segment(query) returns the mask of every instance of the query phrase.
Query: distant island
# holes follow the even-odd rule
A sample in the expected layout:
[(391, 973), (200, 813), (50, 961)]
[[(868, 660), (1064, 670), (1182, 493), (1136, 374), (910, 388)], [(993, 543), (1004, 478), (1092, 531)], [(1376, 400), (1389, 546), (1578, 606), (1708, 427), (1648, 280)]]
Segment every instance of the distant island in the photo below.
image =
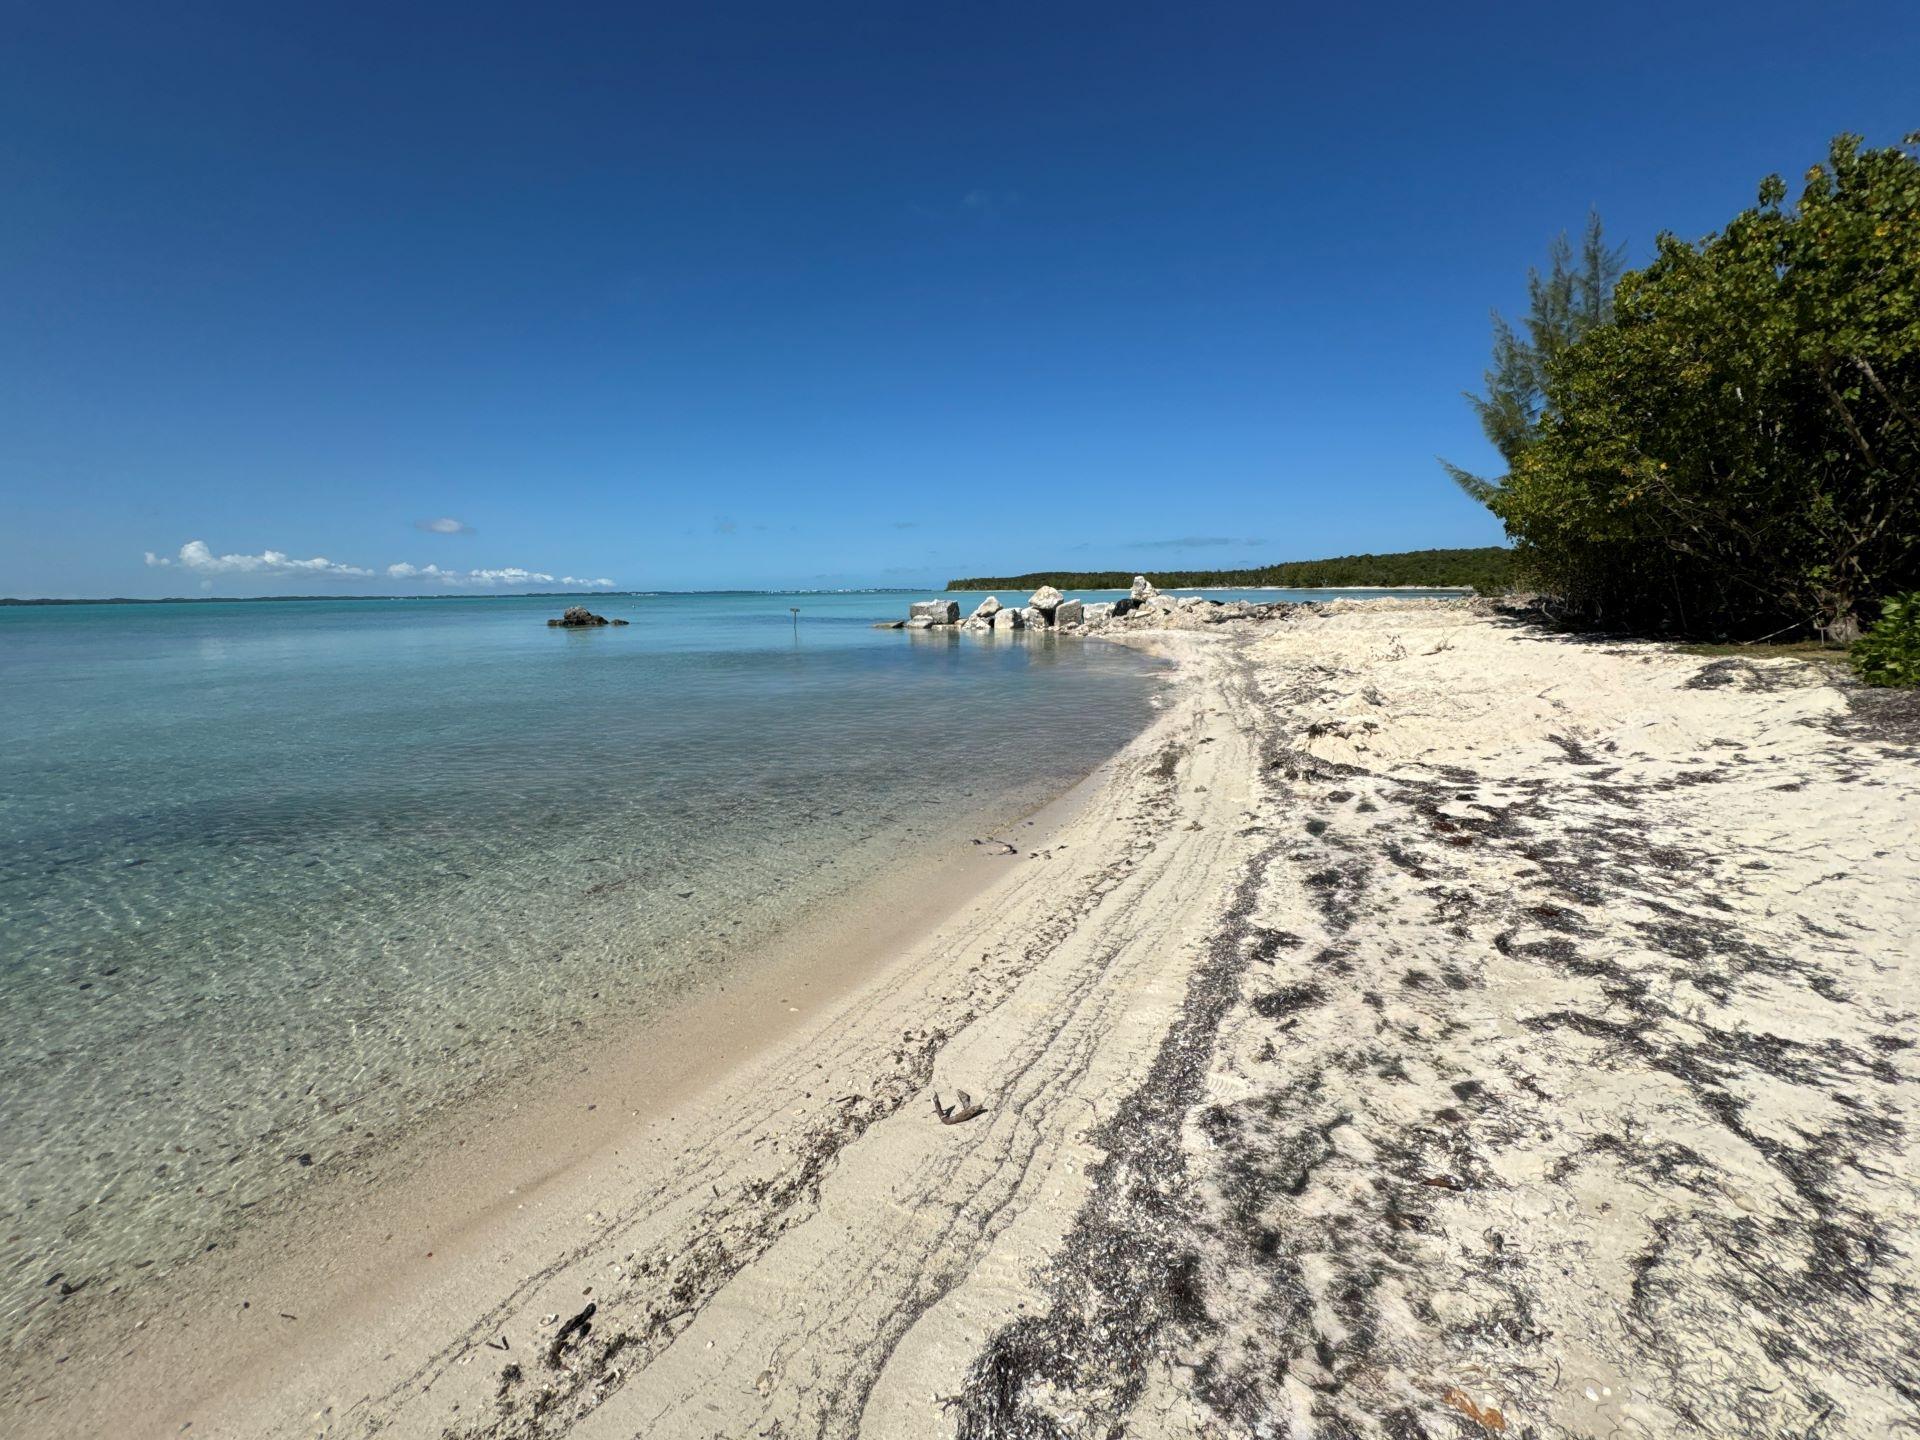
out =
[[(1512, 587), (1514, 575), (1513, 552), (1503, 546), (1433, 549), (1288, 562), (1237, 570), (1153, 570), (1151, 579), (1162, 588), (1228, 588), (1293, 587), (1310, 589), (1384, 587), (1470, 588), (1481, 593), (1500, 593)], [(1047, 570), (1012, 576), (955, 578), (946, 583), (949, 591), (1033, 589), (1044, 582), (1071, 589), (1127, 589), (1135, 572), (1109, 571), (1081, 572)]]

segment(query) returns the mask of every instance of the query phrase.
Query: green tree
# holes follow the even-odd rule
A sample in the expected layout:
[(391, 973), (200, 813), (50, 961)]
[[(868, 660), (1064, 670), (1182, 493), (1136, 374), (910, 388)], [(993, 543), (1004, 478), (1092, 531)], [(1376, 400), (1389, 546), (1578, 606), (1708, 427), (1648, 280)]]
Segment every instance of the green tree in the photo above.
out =
[(1591, 327), (1548, 361), (1540, 423), (1490, 503), (1521, 550), (1521, 561), (1553, 589), (1598, 620), (1695, 632), (1755, 634), (1793, 624), (1810, 625), (1837, 642), (1855, 638), (1864, 604), (1915, 585), (1920, 561), (1920, 166), (1912, 147), (1862, 150), (1860, 138), (1843, 134), (1808, 174), (1796, 207), (1778, 176), (1762, 182), (1758, 204), (1697, 245), (1662, 235), (1653, 264), (1619, 282), (1612, 322)]
[[(1493, 361), (1484, 375), (1485, 395), (1466, 394), (1487, 437), (1511, 468), (1537, 433), (1546, 400), (1548, 375), (1558, 358), (1585, 333), (1611, 319), (1614, 287), (1623, 270), (1624, 247), (1610, 248), (1605, 242), (1600, 215), (1590, 212), (1577, 262), (1564, 232), (1551, 243), (1547, 272), (1529, 271), (1529, 305), (1524, 339), (1497, 310), (1493, 315)], [(1478, 476), (1443, 459), (1441, 463), (1453, 480), (1472, 497), (1489, 506), (1505, 481)]]

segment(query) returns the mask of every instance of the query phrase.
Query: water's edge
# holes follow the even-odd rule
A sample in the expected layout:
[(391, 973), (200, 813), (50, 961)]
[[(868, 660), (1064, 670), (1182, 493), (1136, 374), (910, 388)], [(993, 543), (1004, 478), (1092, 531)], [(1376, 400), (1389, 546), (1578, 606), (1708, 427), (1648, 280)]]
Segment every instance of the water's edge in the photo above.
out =
[[(266, 1196), (197, 1253), (145, 1269), (133, 1281), (82, 1289), (9, 1336), (13, 1351), (136, 1343), (138, 1331), (163, 1323), (192, 1329), (198, 1316), (231, 1310), (294, 1273), (312, 1311), (343, 1324), (393, 1278), (378, 1252), (391, 1249), (398, 1265), (416, 1263), (483, 1230), (504, 1210), (539, 1204), (542, 1187), (577, 1166), (612, 1160), (608, 1145), (801, 1030), (885, 968), (893, 957), (974, 898), (1070, 822), (1102, 785), (1111, 755), (1065, 786), (1011, 808), (982, 810), (938, 844), (922, 844), (895, 855), (891, 864), (795, 907), (751, 952), (675, 991), (669, 1003), (640, 1013), (608, 1015), (554, 1049), (421, 1116), (406, 1130), (302, 1172), (305, 1184)], [(978, 840), (1004, 836), (1021, 848), (1016, 856)]]
[(91, 1296), (139, 1287), (338, 1172), (374, 1174), (418, 1143), (424, 1115), (525, 1086), (529, 1074), (629, 1023), (670, 1012), (755, 962), (800, 916), (966, 831), (1033, 807), (1110, 754), (1149, 716), (1150, 668), (1114, 651), (1041, 640), (997, 645), (872, 631), (870, 617), (900, 597), (802, 597), (809, 625), (794, 625), (779, 597), (733, 596), (647, 605), (628, 628), (578, 635), (546, 629), (538, 602), (72, 609), (0, 616), (0, 1084), (4, 1260), (0, 1310), (16, 1333)]

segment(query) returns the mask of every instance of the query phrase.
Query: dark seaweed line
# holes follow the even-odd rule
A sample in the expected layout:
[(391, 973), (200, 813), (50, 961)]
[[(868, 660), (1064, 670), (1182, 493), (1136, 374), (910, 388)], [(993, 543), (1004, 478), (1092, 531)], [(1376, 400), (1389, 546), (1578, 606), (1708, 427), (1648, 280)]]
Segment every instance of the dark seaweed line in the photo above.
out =
[(952, 1400), (960, 1440), (1052, 1440), (1068, 1433), (1049, 1415), (1028, 1400), (1042, 1385), (1074, 1394), (1117, 1423), (1138, 1396), (1147, 1372), (1145, 1363), (1169, 1325), (1204, 1323), (1198, 1292), (1198, 1258), (1180, 1238), (1195, 1222), (1181, 1131), (1187, 1116), (1200, 1102), (1221, 1025), (1236, 1005), (1247, 969), (1293, 939), (1253, 925), (1266, 874), (1285, 842), (1269, 841), (1247, 862), (1201, 963), (1192, 971), (1182, 1009), (1141, 1084), (1089, 1138), (1107, 1154), (1088, 1174), (1094, 1190), (1048, 1271), (1052, 1302), (1046, 1310), (1015, 1321), (992, 1336), (971, 1366), (961, 1393)]
[[(1673, 784), (1611, 785), (1614, 770), (1566, 737), (1554, 737), (1571, 772), (1519, 781), (1517, 803), (1481, 806), (1486, 818), (1447, 816), (1441, 808), (1480, 776), (1434, 769), (1435, 780), (1392, 778), (1282, 750), (1271, 753), (1268, 777), (1322, 784), (1352, 781), (1416, 824), (1379, 824), (1371, 840), (1426, 829), (1463, 860), (1484, 848), (1533, 867), (1507, 879), (1554, 896), (1524, 914), (1556, 938), (1519, 944), (1511, 920), (1490, 942), (1502, 956), (1601, 981), (1609, 1000), (1634, 1012), (1626, 1025), (1560, 1011), (1528, 1017), (1530, 1030), (1576, 1029), (1610, 1046), (1610, 1063), (1635, 1062), (1685, 1084), (1702, 1111), (1766, 1159), (1810, 1213), (1811, 1223), (1787, 1221), (1780, 1234), (1748, 1217), (1711, 1221), (1704, 1212), (1656, 1222), (1652, 1246), (1639, 1258), (1628, 1322), (1650, 1362), (1670, 1369), (1673, 1405), (1705, 1434), (1736, 1413), (1754, 1434), (1785, 1418), (1766, 1396), (1730, 1395), (1696, 1413), (1685, 1344), (1663, 1330), (1706, 1320), (1658, 1299), (1666, 1256), (1706, 1244), (1718, 1271), (1708, 1286), (1764, 1318), (1757, 1339), (1783, 1367), (1821, 1364), (1920, 1403), (1920, 1376), (1889, 1336), (1868, 1345), (1847, 1315), (1869, 1299), (1911, 1314), (1912, 1292), (1880, 1272), (1899, 1245), (1894, 1232), (1841, 1194), (1840, 1173), (1872, 1174), (1866, 1153), (1898, 1140), (1897, 1122), (1847, 1091), (1896, 1078), (1885, 1059), (1832, 1042), (1813, 1044), (1719, 1029), (1695, 1017), (1697, 1055), (1655, 1036), (1675, 1015), (1655, 999), (1650, 983), (1664, 971), (1723, 1002), (1749, 974), (1803, 984), (1832, 1004), (1847, 1001), (1816, 968), (1772, 952), (1755, 924), (1731, 925), (1714, 890), (1712, 848), (1649, 847), (1637, 809)], [(964, 1440), (1047, 1440), (1088, 1432), (1054, 1417), (1068, 1407), (1120, 1434), (1145, 1385), (1146, 1361), (1181, 1337), (1218, 1351), (1194, 1239), (1210, 1232), (1178, 1141), (1182, 1112), (1197, 1099), (1210, 1049), (1264, 940), (1249, 928), (1261, 878), (1283, 847), (1270, 846), (1248, 874), (1189, 996), (1186, 1016), (1123, 1118), (1100, 1135), (1111, 1152), (1095, 1175), (1098, 1187), (1049, 1275), (1050, 1307), (996, 1332), (976, 1361), (956, 1402)], [(1381, 1146), (1386, 1263), (1397, 1253), (1390, 1238), (1427, 1229), (1418, 1199), (1451, 1170), (1448, 1188), (1478, 1188), (1491, 1179), (1461, 1138), (1422, 1133), (1405, 1146)], [(1755, 1132), (1722, 1082), (1748, 1067), (1791, 1083), (1831, 1086), (1844, 1114), (1794, 1147)], [(1333, 1151), (1330, 1135), (1349, 1117), (1319, 1112), (1307, 1090), (1271, 1100), (1294, 1108), (1293, 1134), (1254, 1137), (1267, 1151), (1258, 1174), (1227, 1173), (1231, 1191), (1298, 1194)], [(1363, 860), (1319, 819), (1305, 829), (1336, 854), (1302, 866), (1302, 883), (1335, 935), (1355, 919), (1368, 872)], [(1490, 1230), (1492, 1252), (1479, 1277), (1504, 1298), (1486, 1342), (1535, 1350), (1544, 1342), (1519, 1261)], [(1224, 1419), (1272, 1418), (1261, 1380), (1216, 1370), (1218, 1356), (1185, 1363), (1199, 1399)], [(1628, 1136), (1598, 1136), (1588, 1154), (1609, 1153), (1622, 1168), (1691, 1191), (1700, 1159), (1678, 1146), (1639, 1149)], [(1596, 933), (1572, 902), (1603, 918), (1610, 906), (1643, 907), (1652, 917), (1623, 923), (1665, 961), (1629, 967), (1573, 943)], [(1332, 1297), (1351, 1329), (1349, 1367), (1371, 1347), (1361, 1275)], [(1448, 933), (1468, 941), (1467, 914), (1487, 918), (1481, 896), (1430, 888)], [(1308, 983), (1261, 995), (1251, 1007), (1266, 1019), (1283, 1018), (1321, 998)], [(1792, 1386), (1815, 1431), (1838, 1406), (1816, 1383)], [(1390, 844), (1386, 857), (1417, 880), (1451, 867)], [(1433, 1433), (1409, 1410), (1387, 1407), (1373, 1413), (1396, 1436)], [(1239, 1257), (1283, 1281), (1288, 1257), (1265, 1249)], [(1329, 1390), (1341, 1388), (1330, 1347), (1314, 1342)], [(1570, 820), (1559, 842), (1533, 830), (1557, 811)], [(1470, 1111), (1482, 1108), (1481, 1085), (1471, 1080), (1453, 1088)], [(1228, 1240), (1254, 1232), (1259, 1205), (1248, 1203)], [(1238, 1123), (1232, 1110), (1212, 1106), (1199, 1122)], [(1469, 1428), (1464, 1415), (1440, 1411), (1442, 1428)], [(1668, 903), (1683, 894), (1705, 914), (1687, 914)], [(1475, 982), (1449, 971), (1440, 977), (1456, 991)], [(1325, 1413), (1333, 1433), (1350, 1434), (1339, 1412)], [(1316, 960), (1345, 973), (1337, 947)], [(1528, 1126), (1488, 1114), (1515, 1136)], [(1844, 779), (1844, 755), (1829, 760)]]
[[(779, 1180), (738, 1202), (730, 1197), (704, 1207), (693, 1242), (636, 1265), (634, 1276), (654, 1293), (651, 1303), (621, 1295), (603, 1309), (602, 1322), (563, 1364), (539, 1373), (539, 1389), (520, 1385), (528, 1378), (511, 1365), (504, 1370), (497, 1414), (446, 1433), (453, 1440), (531, 1440), (561, 1432), (636, 1375), (690, 1326), (720, 1290), (814, 1208), (825, 1176), (845, 1149), (926, 1089), (941, 1048), (1010, 995), (1021, 978), (1042, 962), (1155, 846), (1149, 835), (1172, 800), (1171, 786), (1149, 766), (1144, 802), (1132, 817), (1139, 835), (1133, 848), (1088, 877), (1043, 931), (1030, 938), (1016, 961), (993, 974), (991, 992), (938, 1027), (918, 1032), (883, 1091), (797, 1139), (800, 1163)], [(672, 1192), (637, 1198), (606, 1230), (534, 1272), (453, 1342), (387, 1391), (378, 1403), (390, 1413), (427, 1388), (433, 1376), (493, 1337), (540, 1287), (582, 1260), (604, 1250), (666, 1203), (706, 1186), (704, 1169)], [(617, 1319), (644, 1305), (638, 1326)], [(375, 1434), (386, 1427), (384, 1419), (371, 1422), (364, 1433)]]

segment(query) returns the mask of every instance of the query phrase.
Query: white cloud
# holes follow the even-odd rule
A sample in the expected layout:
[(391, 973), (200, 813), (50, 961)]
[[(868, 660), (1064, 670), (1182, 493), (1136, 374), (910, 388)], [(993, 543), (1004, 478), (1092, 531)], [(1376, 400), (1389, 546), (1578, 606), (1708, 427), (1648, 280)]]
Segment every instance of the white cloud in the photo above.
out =
[[(145, 564), (161, 568), (179, 568), (204, 577), (231, 575), (276, 576), (306, 576), (359, 579), (376, 577), (376, 570), (332, 561), (325, 558), (295, 559), (277, 550), (266, 550), (257, 555), (235, 554), (215, 555), (203, 541), (193, 540), (182, 546), (175, 557), (145, 551)], [(384, 576), (397, 580), (424, 580), (450, 587), (480, 587), (550, 585), (556, 582), (555, 574), (517, 566), (452, 570), (434, 564), (418, 565), (400, 561), (385, 567)], [(567, 575), (558, 582), (570, 588), (613, 588), (612, 580), (604, 577), (591, 579)]]
[[(477, 586), (551, 584), (557, 579), (553, 574), (512, 566), (496, 568), (462, 570), (442, 568), (435, 564), (419, 566), (403, 562), (387, 566), (387, 573), (391, 578), (432, 580), (448, 586)], [(611, 588), (613, 582), (608, 578), (588, 579), (562, 575), (558, 582), (570, 587)]]
[(241, 554), (215, 555), (204, 541), (192, 540), (182, 546), (176, 557), (162, 557), (148, 550), (145, 555), (146, 564), (157, 567), (178, 566), (202, 575), (249, 574), (267, 576), (313, 575), (334, 578), (368, 578), (374, 575), (373, 570), (331, 561), (323, 557), (296, 559), (280, 551), (268, 549), (257, 555)]
[(440, 517), (415, 522), (416, 528), (426, 532), (445, 535), (474, 534), (473, 527), (460, 520), (450, 517)]

